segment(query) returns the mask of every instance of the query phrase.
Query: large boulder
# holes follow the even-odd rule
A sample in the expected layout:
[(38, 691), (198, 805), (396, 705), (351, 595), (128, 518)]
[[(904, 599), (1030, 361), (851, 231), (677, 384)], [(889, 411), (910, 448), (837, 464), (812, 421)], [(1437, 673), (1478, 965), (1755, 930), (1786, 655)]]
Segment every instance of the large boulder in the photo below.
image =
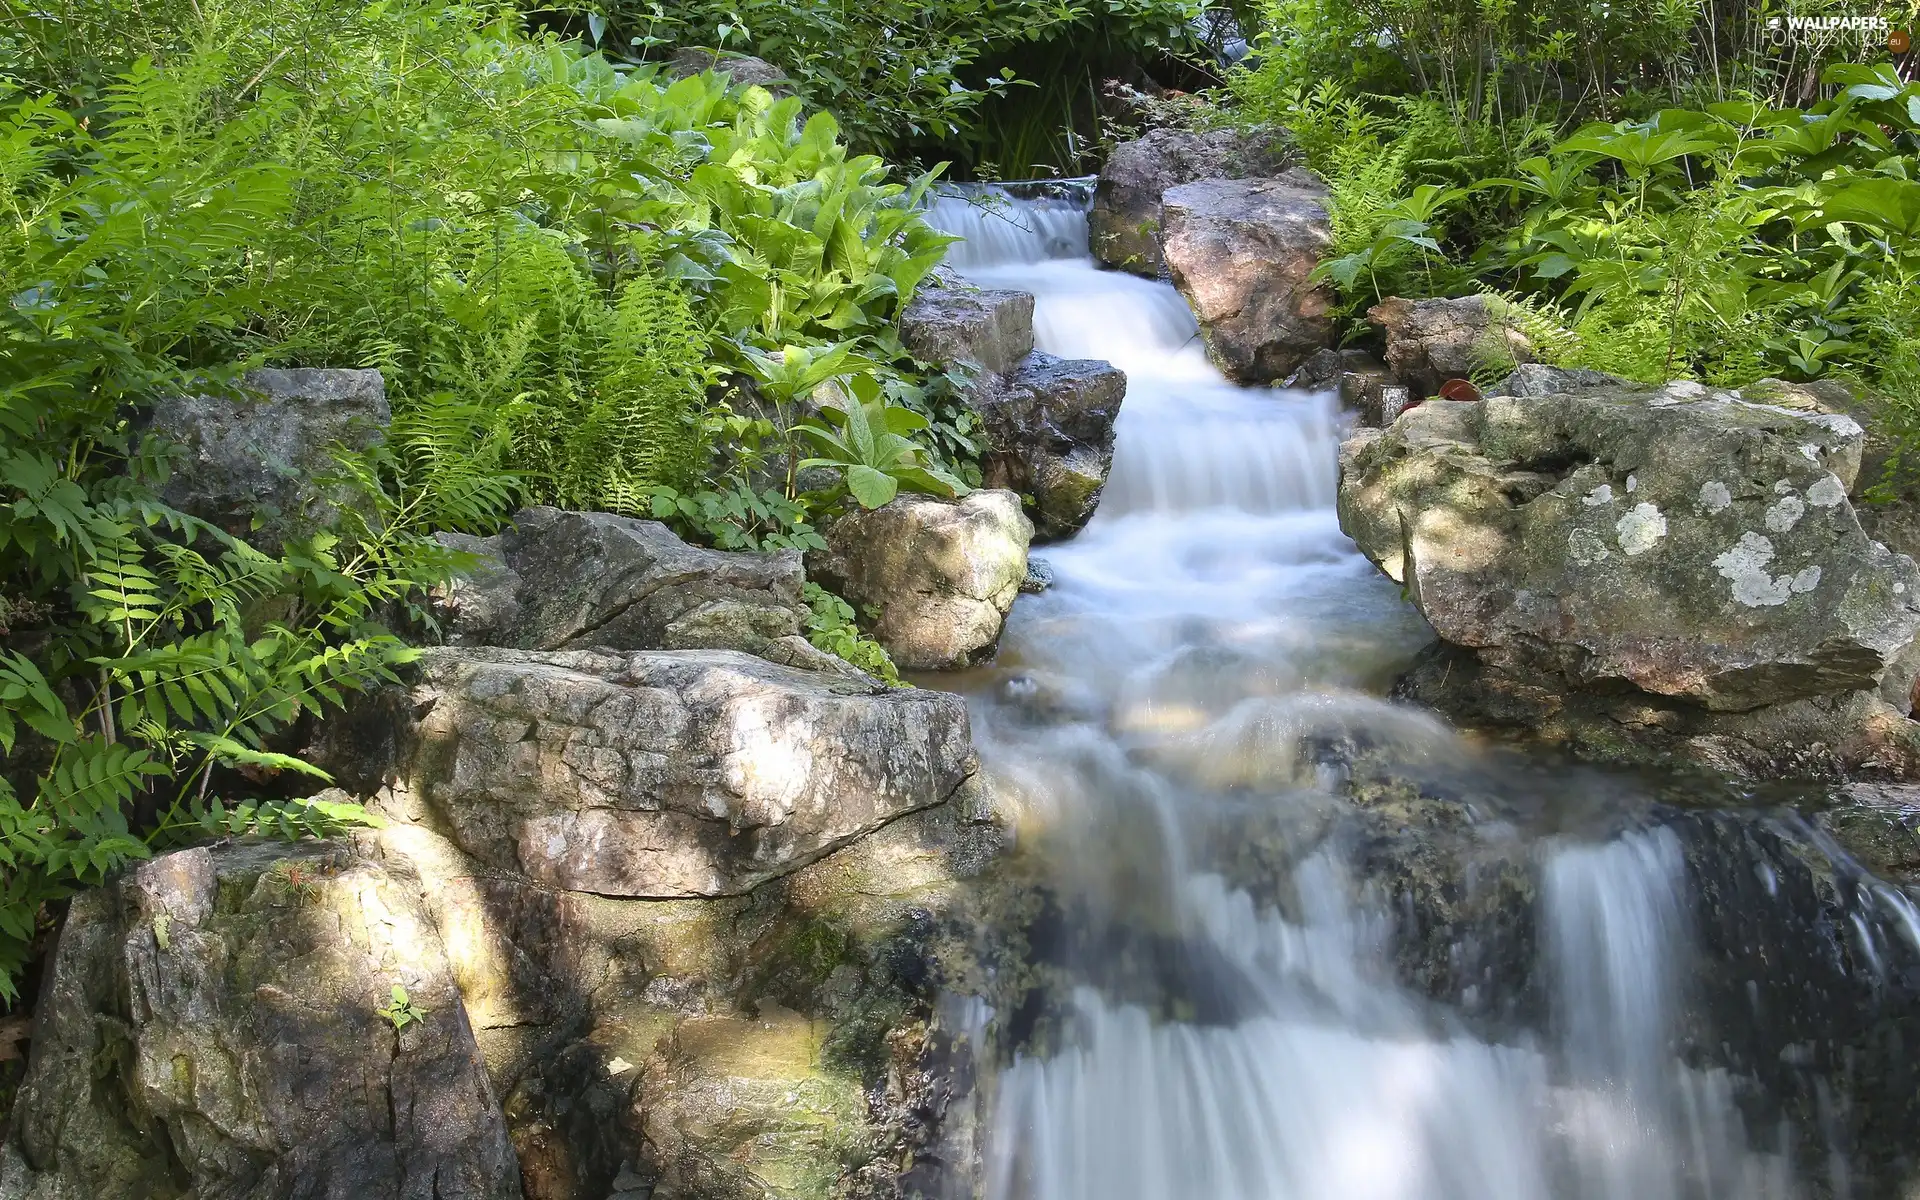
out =
[(1449, 378), (1469, 378), (1478, 373), (1508, 374), (1517, 366), (1534, 361), (1534, 347), (1500, 300), (1479, 295), (1450, 299), (1409, 300), (1394, 296), (1368, 309), (1367, 319), (1385, 335), (1387, 365), (1398, 379), (1413, 389), (1416, 399), (1435, 395)]
[(1034, 348), (1034, 295), (1021, 291), (980, 289), (952, 275), (932, 278), (920, 287), (898, 320), (902, 344), (920, 360), (946, 365), (964, 363), (997, 374), (1013, 369)]
[(395, 743), (397, 782), (461, 848), (482, 862), (519, 872), (544, 886), (608, 896), (687, 897), (734, 895), (799, 868), (896, 818), (946, 800), (973, 770), (967, 709), (957, 696), (801, 671), (730, 651), (607, 653), (440, 647), (423, 652), (420, 680), (407, 702), (418, 723)]
[(878, 509), (852, 513), (836, 522), (826, 533), (827, 548), (808, 556), (811, 573), (851, 603), (876, 613), (870, 631), (901, 666), (913, 669), (954, 669), (974, 664), (991, 653), (1026, 574), (1026, 556), (1035, 529), (1014, 492), (984, 488), (952, 502), (906, 493)]
[(1124, 373), (1101, 360), (1065, 360), (1035, 351), (976, 402), (992, 448), (982, 463), (986, 485), (1033, 496), (1035, 536), (1049, 540), (1066, 538), (1083, 528), (1093, 513), (1112, 466), (1116, 419), (1128, 385)]
[(336, 447), (358, 452), (381, 442), (391, 417), (381, 374), (375, 370), (307, 369), (257, 369), (246, 374), (235, 391), (164, 398), (157, 403), (148, 417), (150, 431), (181, 446), (184, 456), (160, 491), (168, 504), (276, 551), (287, 539), (312, 535), (333, 524), (342, 506), (366, 503), (365, 497), (337, 479)]
[[(0, 1179), (0, 1194), (25, 1200), (99, 1200), (106, 1197), (218, 1197), (247, 1200), (337, 1197), (370, 1200), (516, 1200), (521, 1194), (517, 1164), (437, 929), (423, 906), (419, 881), (337, 843), (239, 844), (180, 851), (137, 866), (118, 882), (74, 898), (42, 988), (30, 1072), (20, 1091)], [(394, 987), (405, 988), (407, 1008), (395, 1015)]]
[(1495, 395), (1479, 402), (1432, 401), (1409, 411), (1385, 431), (1363, 430), (1343, 446), (1339, 503), (1342, 526), (1387, 574), (1401, 583), (1442, 638), (1510, 676), (1541, 676), (1579, 689), (1628, 689), (1723, 714), (1911, 685), (1906, 656), (1920, 622), (1920, 569), (1866, 537), (1847, 495), (1859, 468), (1862, 431), (1848, 416), (1767, 406), (1683, 380), (1656, 390), (1615, 383), (1529, 397)]
[(1167, 267), (1161, 248), (1163, 194), (1173, 187), (1205, 179), (1233, 179), (1274, 175), (1284, 166), (1285, 154), (1276, 148), (1277, 131), (1155, 129), (1137, 140), (1115, 146), (1100, 174), (1089, 215), (1092, 254), (1104, 264), (1152, 278), (1160, 276)]
[(1163, 197), (1165, 259), (1174, 283), (1193, 308), (1213, 358), (1226, 374), (1242, 384), (1280, 381), (1318, 350), (1331, 345), (1336, 335), (1333, 291), (1309, 279), (1333, 243), (1324, 187), (1300, 170), (1275, 179), (1205, 180), (1172, 188)]
[(507, 531), (489, 538), (441, 534), (442, 543), (475, 555), (473, 568), (453, 583), (442, 601), (442, 624), (451, 643), (545, 650), (603, 647), (615, 649), (737, 649), (760, 654), (785, 651), (797, 639), (808, 609), (802, 599), (803, 565), (798, 551), (766, 553), (725, 552), (688, 545), (660, 523), (608, 514), (535, 507), (519, 511)]

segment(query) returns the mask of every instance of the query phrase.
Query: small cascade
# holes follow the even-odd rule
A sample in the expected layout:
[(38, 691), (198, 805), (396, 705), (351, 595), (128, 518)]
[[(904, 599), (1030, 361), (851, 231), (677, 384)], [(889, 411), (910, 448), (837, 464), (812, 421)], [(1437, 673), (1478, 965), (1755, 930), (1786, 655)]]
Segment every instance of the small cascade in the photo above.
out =
[[(1812, 1200), (1846, 1192), (1794, 1154), (1819, 1132), (1786, 1125), (1784, 1101), (1699, 1050), (1714, 1045), (1693, 968), (1704, 935), (1691, 916), (1701, 904), (1685, 844), (1646, 800), (1622, 813), (1615, 782), (1583, 802), (1581, 777), (1502, 783), (1441, 721), (1381, 695), (1432, 632), (1340, 532), (1334, 509), (1340, 414), (1331, 396), (1234, 387), (1209, 365), (1190, 313), (1170, 285), (1097, 269), (1087, 254), (1080, 196), (1014, 199), (978, 190), (937, 200), (932, 219), (966, 238), (952, 260), (976, 284), (1034, 292), (1037, 349), (1060, 356), (1105, 358), (1128, 373), (1114, 468), (1094, 521), (1072, 542), (1046, 548), (1055, 585), (1015, 605), (993, 683), (975, 697), (976, 732), (989, 770), (1023, 810), (1022, 843), (1048, 866), (1061, 909), (1090, 930), (1081, 953), (1058, 952), (1070, 979), (1043, 1045), (1019, 1048), (991, 1082), (983, 1195), (998, 1200)], [(1354, 762), (1390, 762), (1488, 830), (1489, 851), (1527, 881), (1502, 917), (1508, 966), (1447, 997), (1411, 985), (1406, 964), (1415, 891), (1430, 904), (1463, 902), (1440, 887), (1374, 878), (1383, 853), (1424, 868), (1444, 838), (1472, 838), (1464, 817), (1422, 826), (1426, 792), (1409, 783), (1360, 808), (1350, 787)], [(1920, 937), (1920, 915), (1899, 891), (1876, 902), (1880, 943)], [(1594, 829), (1527, 831), (1527, 821), (1587, 808), (1608, 816)], [(1456, 930), (1434, 959), (1467, 954), (1467, 933)], [(1475, 867), (1445, 886), (1470, 891)], [(1494, 799), (1445, 800), (1477, 788)]]

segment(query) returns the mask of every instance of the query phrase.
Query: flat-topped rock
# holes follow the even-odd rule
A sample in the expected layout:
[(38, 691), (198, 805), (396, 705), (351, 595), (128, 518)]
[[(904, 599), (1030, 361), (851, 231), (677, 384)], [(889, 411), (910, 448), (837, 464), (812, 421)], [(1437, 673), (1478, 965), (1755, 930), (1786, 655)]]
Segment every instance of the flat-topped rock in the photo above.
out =
[(542, 650), (606, 647), (618, 650), (727, 648), (780, 656), (799, 636), (807, 610), (802, 598), (804, 571), (798, 551), (763, 553), (717, 551), (687, 544), (660, 523), (608, 514), (535, 507), (517, 512), (509, 529), (488, 539), (442, 534), (441, 542), (476, 555), (478, 564), (452, 585), (443, 601), (443, 625), (450, 643)]
[(904, 814), (943, 802), (973, 771), (968, 714), (957, 696), (799, 670), (731, 651), (607, 653), (443, 647), (422, 652), (420, 681), (408, 701), (418, 723), (400, 743), (397, 786), (426, 805), (456, 844), (483, 862), (514, 869), (546, 886), (604, 895), (665, 898), (736, 895), (794, 870)]
[(1272, 129), (1197, 131), (1158, 128), (1114, 148), (1100, 174), (1089, 214), (1091, 247), (1095, 257), (1103, 264), (1155, 279), (1167, 269), (1161, 248), (1163, 194), (1173, 187), (1203, 179), (1233, 179), (1276, 175), (1285, 166), (1286, 154), (1278, 145), (1280, 131)]
[(919, 359), (942, 364), (965, 363), (995, 374), (1010, 371), (1034, 348), (1033, 318), (1035, 298), (1028, 292), (977, 288), (954, 276), (944, 279), (931, 279), (919, 288), (899, 319), (901, 343)]

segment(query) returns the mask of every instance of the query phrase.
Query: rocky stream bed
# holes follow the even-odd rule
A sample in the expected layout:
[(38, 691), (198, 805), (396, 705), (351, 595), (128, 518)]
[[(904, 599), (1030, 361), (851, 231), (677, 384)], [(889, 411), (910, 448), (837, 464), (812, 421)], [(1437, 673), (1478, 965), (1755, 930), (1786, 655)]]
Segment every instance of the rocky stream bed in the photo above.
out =
[[(973, 367), (991, 485), (953, 504), (912, 496), (840, 523), (813, 557), (702, 550), (648, 520), (530, 508), (497, 538), (448, 538), (480, 565), (439, 600), (446, 644), (427, 649), (408, 680), (309, 730), (307, 752), (388, 823), (335, 842), (226, 842), (166, 855), (72, 901), (40, 987), (29, 1066), (0, 1156), (0, 1195), (14, 1199), (750, 1200), (919, 1196), (934, 1200), (1402, 1200), (1912, 1198), (1920, 1189), (1920, 728), (1912, 715), (1920, 580), (1897, 518), (1859, 502), (1879, 448), (1849, 396), (1826, 388), (1645, 386), (1545, 367), (1485, 303), (1388, 301), (1376, 311), (1382, 354), (1338, 350), (1311, 269), (1328, 240), (1317, 180), (1224, 134), (1160, 134), (1119, 151), (1095, 189), (941, 198), (934, 217), (968, 239), (901, 321), (917, 354)], [(378, 434), (385, 403), (369, 372), (284, 371), (251, 376), (252, 403), (185, 400), (161, 417), (198, 457), (183, 508), (316, 519), (352, 498), (304, 491), (315, 445)], [(873, 630), (921, 686), (892, 689), (806, 642), (801, 585), (813, 576), (874, 611)], [(1517, 369), (1482, 399), (1425, 399), (1493, 343)]]

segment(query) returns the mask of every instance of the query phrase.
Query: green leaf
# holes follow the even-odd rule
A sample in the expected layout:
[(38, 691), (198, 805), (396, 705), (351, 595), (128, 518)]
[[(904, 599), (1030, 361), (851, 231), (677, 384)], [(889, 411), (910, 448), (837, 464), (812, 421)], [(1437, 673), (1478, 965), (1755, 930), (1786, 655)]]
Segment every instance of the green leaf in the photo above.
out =
[(846, 469), (846, 481), (850, 492), (865, 509), (877, 509), (894, 499), (898, 491), (898, 483), (894, 478), (870, 466), (853, 464)]

